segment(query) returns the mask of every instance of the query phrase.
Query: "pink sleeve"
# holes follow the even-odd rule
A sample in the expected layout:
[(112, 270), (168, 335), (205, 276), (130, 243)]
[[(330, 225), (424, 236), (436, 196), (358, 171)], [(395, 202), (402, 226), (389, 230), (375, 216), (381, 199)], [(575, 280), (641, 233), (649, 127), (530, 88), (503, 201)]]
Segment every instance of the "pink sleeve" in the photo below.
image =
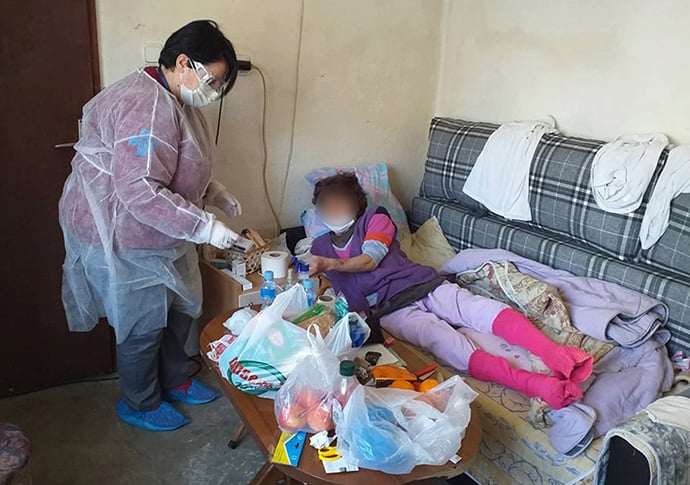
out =
[(116, 194), (128, 212), (139, 222), (153, 227), (162, 233), (174, 238), (199, 242), (200, 234), (213, 219), (212, 215), (202, 210), (193, 203), (167, 188), (176, 173), (178, 161), (178, 145), (179, 141), (178, 124), (174, 114), (165, 109), (156, 110), (156, 100), (141, 100), (128, 107), (122, 116), (117, 117), (116, 134), (112, 159), (112, 178)]
[(367, 227), (367, 231), (365, 235), (364, 242), (371, 241), (376, 241), (381, 243), (388, 247), (389, 247), (396, 235), (396, 227), (388, 215), (384, 213), (377, 213), (370, 219)]

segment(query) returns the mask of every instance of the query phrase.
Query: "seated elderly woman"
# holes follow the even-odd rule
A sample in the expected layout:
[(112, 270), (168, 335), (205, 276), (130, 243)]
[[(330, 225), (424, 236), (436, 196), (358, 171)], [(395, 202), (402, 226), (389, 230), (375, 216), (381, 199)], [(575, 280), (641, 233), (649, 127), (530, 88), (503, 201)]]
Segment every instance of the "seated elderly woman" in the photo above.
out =
[[(397, 228), (383, 207), (367, 207), (367, 199), (354, 174), (342, 173), (319, 181), (314, 188), (313, 203), (330, 231), (315, 240), (312, 247), (311, 273), (326, 273), (335, 291), (344, 294), (352, 311), (378, 315), (381, 326), (396, 337), (428, 350), (445, 363), (478, 379), (497, 382), (534, 397), (541, 397), (556, 410), (581, 398), (583, 393), (577, 384), (588, 378), (592, 371), (592, 358), (581, 349), (557, 345), (541, 333), (525, 316), (499, 301), (475, 295), (437, 274), (433, 268), (412, 263), (401, 249), (396, 237)], [(477, 332), (497, 334), (511, 344), (523, 347), (541, 358), (553, 373), (548, 375), (512, 368), (505, 358), (492, 355), (476, 347), (474, 343), (455, 329), (467, 326)]]

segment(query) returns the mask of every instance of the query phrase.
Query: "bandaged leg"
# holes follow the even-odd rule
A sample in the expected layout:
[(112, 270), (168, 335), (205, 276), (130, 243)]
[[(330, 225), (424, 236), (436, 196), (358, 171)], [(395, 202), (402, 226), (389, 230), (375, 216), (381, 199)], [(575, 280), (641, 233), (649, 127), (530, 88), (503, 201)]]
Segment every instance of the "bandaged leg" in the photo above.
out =
[(575, 383), (583, 382), (592, 374), (593, 360), (591, 356), (584, 351), (578, 348), (559, 345), (552, 341), (538, 329), (523, 315), (515, 310), (509, 308), (500, 312), (493, 322), (492, 329), (493, 333), (505, 339), (509, 344), (521, 346), (542, 359), (545, 365), (553, 372), (555, 376), (564, 379), (568, 379)]
[(529, 397), (540, 397), (554, 409), (559, 409), (572, 403), (582, 398), (583, 394), (580, 388), (571, 381), (547, 375), (512, 368), (506, 359), (492, 355), (479, 349), (472, 353), (469, 359), (469, 374), (476, 379), (498, 383), (516, 390), (525, 394)]

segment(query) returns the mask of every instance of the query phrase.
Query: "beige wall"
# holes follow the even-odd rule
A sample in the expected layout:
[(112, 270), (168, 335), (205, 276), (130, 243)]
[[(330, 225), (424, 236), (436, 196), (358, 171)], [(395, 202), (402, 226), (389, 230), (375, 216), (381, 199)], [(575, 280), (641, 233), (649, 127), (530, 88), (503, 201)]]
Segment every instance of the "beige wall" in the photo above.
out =
[[(388, 162), (395, 191), (406, 205), (417, 190), (422, 173), (428, 121), (432, 114), (438, 72), (441, 18), (443, 7), (442, 0), (305, 0), (294, 149), (281, 221), (284, 226), (298, 224), (301, 211), (309, 204), (309, 189), (303, 177), (306, 172), (319, 166)], [(172, 31), (193, 18), (214, 18), (235, 45), (238, 54), (250, 57), (265, 73), (268, 87), (267, 130), (269, 161), (269, 184), (277, 206), (285, 172), (294, 102), (301, 4), (300, 0), (166, 0), (99, 0), (97, 4), (101, 65), (104, 85), (114, 82), (143, 63), (143, 44), (162, 43)], [(249, 225), (263, 229), (271, 228), (272, 220), (264, 198), (261, 180), (261, 148), (260, 141), (261, 85), (257, 73), (240, 78), (225, 105), (216, 176), (244, 203), (245, 217), (233, 223), (237, 227)], [(215, 119), (216, 105), (207, 110), (210, 119)]]
[(446, 0), (442, 61), (435, 113), (471, 119), (502, 121), (533, 118), (546, 114), (553, 115), (564, 133), (610, 139), (623, 133), (660, 131), (666, 133), (675, 142), (690, 142), (690, 66), (688, 50), (690, 43), (690, 2), (683, 0), (481, 0)]

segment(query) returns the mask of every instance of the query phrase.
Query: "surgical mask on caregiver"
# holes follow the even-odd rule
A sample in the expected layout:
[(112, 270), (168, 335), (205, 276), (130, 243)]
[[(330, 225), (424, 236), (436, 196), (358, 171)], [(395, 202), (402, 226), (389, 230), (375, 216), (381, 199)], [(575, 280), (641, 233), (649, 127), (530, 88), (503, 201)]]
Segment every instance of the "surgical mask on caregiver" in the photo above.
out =
[(342, 217), (334, 219), (324, 220), (324, 224), (328, 229), (337, 234), (340, 234), (348, 230), (355, 223), (355, 219), (350, 217)]

